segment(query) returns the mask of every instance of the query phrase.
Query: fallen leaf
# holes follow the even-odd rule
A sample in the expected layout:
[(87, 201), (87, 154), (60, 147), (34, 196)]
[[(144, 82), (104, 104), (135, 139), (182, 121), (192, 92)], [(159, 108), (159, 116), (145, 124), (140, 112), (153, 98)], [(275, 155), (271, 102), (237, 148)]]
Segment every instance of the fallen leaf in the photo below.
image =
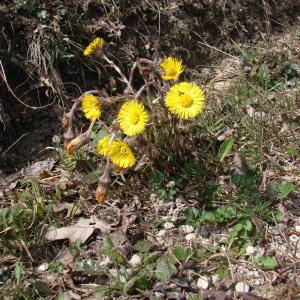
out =
[(45, 239), (49, 241), (54, 241), (58, 240), (69, 239), (72, 244), (78, 240), (84, 244), (93, 233), (96, 229), (100, 230), (102, 234), (108, 234), (110, 231), (110, 226), (104, 221), (102, 221), (92, 215), (89, 219), (80, 218), (78, 222), (73, 225), (65, 227), (57, 228), (50, 226), (45, 234)]
[(60, 262), (66, 267), (74, 268), (74, 257), (70, 251), (65, 247), (63, 247), (57, 255), (54, 260), (58, 262)]

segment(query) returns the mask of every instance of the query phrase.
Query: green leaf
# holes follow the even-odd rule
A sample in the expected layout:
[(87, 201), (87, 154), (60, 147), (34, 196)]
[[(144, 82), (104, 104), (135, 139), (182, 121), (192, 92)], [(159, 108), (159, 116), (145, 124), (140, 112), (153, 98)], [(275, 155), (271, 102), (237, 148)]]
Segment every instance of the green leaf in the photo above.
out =
[(193, 250), (191, 248), (187, 248), (182, 246), (179, 246), (173, 250), (173, 254), (179, 261), (183, 261), (184, 262), (193, 254)]
[(242, 220), (238, 223), (242, 224), (242, 225), (246, 231), (251, 231), (252, 229), (252, 224), (248, 219), (244, 219)]
[(228, 267), (223, 265), (224, 266), (219, 267), (217, 270), (217, 274), (221, 279), (225, 278), (229, 276), (229, 272)]
[(278, 194), (277, 195), (279, 199), (282, 199), (287, 197), (291, 192), (295, 191), (295, 185), (289, 182), (281, 182), (277, 187)]
[(17, 282), (17, 285), (19, 285), (22, 275), (23, 271), (23, 266), (21, 262), (18, 262), (15, 269), (15, 278)]
[(155, 261), (160, 255), (160, 253), (158, 252), (153, 252), (149, 254), (144, 257), (144, 265), (146, 265), (151, 263)]
[(225, 140), (220, 148), (219, 157), (220, 162), (222, 162), (224, 159), (229, 153), (234, 143), (234, 139), (232, 138), (230, 138)]
[(176, 268), (175, 267), (172, 263), (169, 258), (169, 257), (164, 256), (166, 257), (162, 257), (159, 259), (158, 260), (156, 264), (156, 269), (155, 274), (156, 278), (160, 280), (165, 282), (170, 280), (173, 274), (174, 273), (176, 272)]
[(153, 244), (146, 240), (142, 240), (144, 241), (139, 241), (134, 245), (134, 249), (141, 253), (147, 253), (153, 248)]
[(258, 264), (265, 268), (269, 270), (272, 270), (276, 268), (277, 266), (278, 268), (278, 263), (275, 257), (274, 257), (263, 256), (258, 258)]

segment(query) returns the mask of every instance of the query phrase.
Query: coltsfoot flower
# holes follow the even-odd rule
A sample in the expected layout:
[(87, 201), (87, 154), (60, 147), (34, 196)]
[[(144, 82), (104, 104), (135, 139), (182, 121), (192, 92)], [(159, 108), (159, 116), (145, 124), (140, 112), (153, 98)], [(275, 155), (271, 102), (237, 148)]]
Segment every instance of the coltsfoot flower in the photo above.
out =
[(114, 141), (110, 147), (109, 148), (108, 155), (112, 162), (114, 164), (118, 167), (124, 169), (132, 167), (135, 164), (136, 160), (134, 155), (128, 144), (122, 141)]
[(104, 43), (104, 39), (97, 37), (86, 47), (83, 53), (86, 56), (88, 56), (95, 53), (96, 52), (100, 50), (102, 50), (103, 47), (105, 42)]
[(97, 148), (97, 153), (100, 155), (107, 156), (108, 154), (109, 149), (110, 145), (109, 147), (109, 142), (111, 137), (109, 136), (107, 136), (103, 138), (98, 142), (97, 146), (96, 150)]
[(200, 87), (193, 83), (186, 82), (182, 82), (172, 86), (167, 93), (165, 100), (165, 103), (170, 112), (178, 117), (183, 120), (190, 119), (195, 117), (202, 112), (204, 105), (204, 101), (205, 99), (203, 90)]
[(183, 70), (182, 60), (175, 58), (171, 57), (167, 57), (162, 61), (160, 65), (163, 71), (163, 73), (162, 78), (165, 80), (178, 80), (179, 77)]
[(92, 121), (97, 119), (100, 117), (101, 113), (101, 103), (99, 99), (95, 96), (91, 94), (85, 94), (82, 101), (82, 109), (84, 113), (86, 118)]
[(120, 126), (124, 133), (128, 136), (132, 136), (140, 134), (145, 130), (147, 122), (149, 118), (148, 114), (145, 110), (144, 105), (135, 100), (130, 100), (123, 104), (118, 115), (118, 120), (120, 124)]

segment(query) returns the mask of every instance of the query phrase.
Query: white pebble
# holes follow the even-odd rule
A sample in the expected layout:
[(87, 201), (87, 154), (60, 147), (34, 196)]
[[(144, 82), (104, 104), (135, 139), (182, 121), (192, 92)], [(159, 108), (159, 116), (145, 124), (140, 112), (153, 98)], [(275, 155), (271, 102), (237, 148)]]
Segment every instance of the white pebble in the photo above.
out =
[(181, 231), (186, 234), (192, 233), (194, 231), (194, 227), (191, 225), (184, 225), (180, 226)]
[(163, 229), (161, 230), (157, 233), (158, 238), (159, 237), (161, 237), (165, 235), (166, 234), (166, 230), (164, 229)]
[(118, 277), (118, 271), (115, 269), (109, 269), (109, 272), (111, 276), (115, 278)]
[(186, 235), (185, 238), (187, 241), (190, 241), (196, 238), (196, 234), (194, 233), (190, 233)]
[(296, 225), (295, 228), (296, 232), (300, 232), (300, 225)]
[(238, 282), (235, 287), (236, 292), (241, 293), (248, 293), (250, 289), (249, 285), (244, 282)]
[(165, 224), (164, 222), (164, 229), (169, 230), (167, 229), (171, 229), (175, 227), (174, 223), (170, 222), (166, 222)]
[(100, 262), (100, 266), (107, 266), (112, 263), (112, 261), (108, 256), (104, 256), (106, 257)]
[(38, 272), (46, 272), (44, 271), (48, 270), (48, 265), (49, 267), (48, 263), (43, 263), (37, 268)]
[(296, 243), (297, 243), (297, 242), (299, 239), (299, 237), (295, 235), (291, 235), (289, 238), (291, 242)]
[(129, 263), (133, 268), (135, 268), (142, 264), (142, 259), (138, 254), (134, 254), (130, 260)]
[(218, 282), (219, 280), (220, 279), (218, 274), (214, 274), (213, 276), (212, 274), (212, 282), (215, 286)]
[(199, 277), (199, 278), (197, 282), (197, 287), (200, 289), (204, 290), (208, 289), (209, 285), (209, 278), (206, 276), (203, 276)]
[(253, 255), (255, 253), (256, 249), (256, 248), (251, 245), (249, 245), (246, 249), (246, 254), (249, 255)]

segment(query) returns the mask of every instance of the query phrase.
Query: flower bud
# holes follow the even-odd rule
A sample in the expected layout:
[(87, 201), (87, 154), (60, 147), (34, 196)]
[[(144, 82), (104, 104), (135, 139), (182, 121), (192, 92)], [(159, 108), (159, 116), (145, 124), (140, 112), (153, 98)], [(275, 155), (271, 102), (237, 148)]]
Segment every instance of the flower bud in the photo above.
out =
[(105, 185), (99, 182), (99, 184), (96, 191), (95, 195), (96, 199), (99, 204), (103, 204), (105, 200), (107, 193), (108, 190), (107, 185)]
[(108, 170), (105, 170), (102, 176), (100, 177), (97, 189), (95, 194), (97, 202), (100, 204), (103, 204), (105, 200), (107, 194), (108, 188), (111, 182), (111, 179)]
[(67, 131), (70, 126), (70, 118), (67, 113), (64, 113), (62, 120), (62, 128), (65, 130), (63, 131)]
[(90, 134), (87, 134), (86, 132), (81, 134), (74, 139), (71, 140), (67, 145), (66, 150), (67, 154), (72, 155), (74, 151), (79, 149), (83, 146), (89, 142), (90, 138)]

